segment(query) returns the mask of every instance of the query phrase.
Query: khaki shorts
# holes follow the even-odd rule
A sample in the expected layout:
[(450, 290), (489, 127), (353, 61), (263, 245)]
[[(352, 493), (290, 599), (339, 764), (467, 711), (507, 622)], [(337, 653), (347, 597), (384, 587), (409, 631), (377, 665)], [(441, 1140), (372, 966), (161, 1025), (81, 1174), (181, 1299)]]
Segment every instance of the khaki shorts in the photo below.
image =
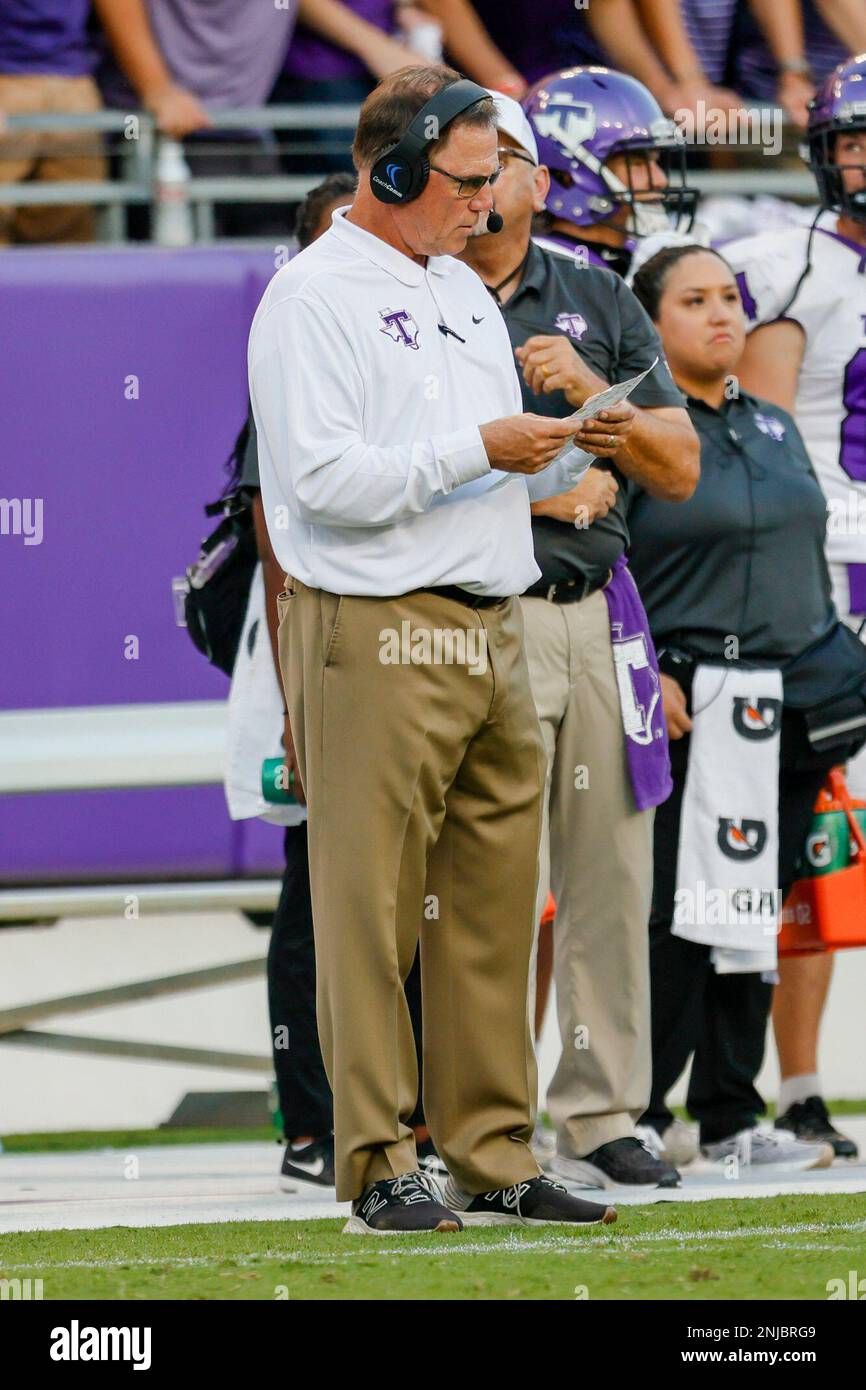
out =
[[(25, 181), (100, 181), (107, 177), (107, 166), (100, 132), (87, 130), (70, 132), (10, 131), (0, 137), (0, 183), (17, 183)], [(98, 88), (91, 77), (0, 74), (0, 112), (7, 115), (46, 112), (81, 113), (103, 108)], [(34, 206), (0, 206), (0, 243), (90, 242), (95, 236), (95, 214), (88, 206), (40, 205)]]

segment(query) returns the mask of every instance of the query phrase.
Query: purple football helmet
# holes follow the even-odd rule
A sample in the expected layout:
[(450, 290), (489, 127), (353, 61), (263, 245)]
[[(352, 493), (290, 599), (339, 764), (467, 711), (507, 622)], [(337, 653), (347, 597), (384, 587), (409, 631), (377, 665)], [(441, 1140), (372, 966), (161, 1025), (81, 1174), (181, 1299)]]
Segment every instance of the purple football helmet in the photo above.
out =
[[(533, 85), (522, 103), (537, 139), (540, 161), (550, 169), (551, 184), (545, 207), (552, 215), (582, 226), (608, 221), (622, 205), (631, 209), (628, 230), (639, 237), (673, 229), (686, 232), (692, 228), (698, 197), (697, 190), (687, 187), (685, 138), (675, 122), (665, 117), (653, 95), (638, 80), (605, 67), (575, 67), (550, 74)], [(648, 151), (659, 151), (668, 186), (648, 199), (632, 186), (633, 158), (644, 160)], [(627, 182), (620, 181), (605, 164), (614, 155), (626, 156)]]
[[(826, 209), (841, 212), (859, 221), (866, 221), (866, 188), (847, 193), (835, 159), (835, 145), (837, 133), (844, 132), (866, 131), (866, 56), (861, 55), (847, 60), (835, 68), (827, 77), (810, 105), (807, 135), (807, 160), (817, 181), (821, 204)], [(851, 165), (866, 173), (866, 165)]]

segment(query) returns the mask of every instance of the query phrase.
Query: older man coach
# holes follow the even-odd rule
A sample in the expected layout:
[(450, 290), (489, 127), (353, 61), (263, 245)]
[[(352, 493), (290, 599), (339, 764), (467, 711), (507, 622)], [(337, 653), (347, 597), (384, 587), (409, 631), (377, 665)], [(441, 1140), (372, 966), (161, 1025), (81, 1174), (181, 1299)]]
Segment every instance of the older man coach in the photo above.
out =
[[(364, 104), (353, 146), (360, 187), (349, 213), (336, 213), (330, 230), (274, 276), (256, 313), (249, 344), (250, 387), (259, 440), (262, 493), (272, 545), (288, 577), (279, 602), (281, 669), (310, 816), (310, 857), (321, 1042), (334, 1097), (337, 1197), (353, 1203), (347, 1231), (459, 1231), (464, 1223), (611, 1221), (614, 1209), (583, 1201), (541, 1174), (528, 1146), (536, 1081), (526, 1010), (545, 759), (525, 661), (517, 596), (537, 579), (530, 524), (530, 481), (554, 491), (559, 462), (538, 479), (575, 430), (562, 420), (524, 414), (506, 328), (478, 276), (452, 258), (493, 205), (491, 187), (499, 172), (494, 106), (487, 93), (445, 67), (405, 69), (384, 79)], [(404, 989), (420, 933), (423, 987), (425, 1108), (432, 1136), (452, 1175), (448, 1208), (430, 1179), (419, 1172), (408, 1118), (416, 1100), (417, 1065)]]

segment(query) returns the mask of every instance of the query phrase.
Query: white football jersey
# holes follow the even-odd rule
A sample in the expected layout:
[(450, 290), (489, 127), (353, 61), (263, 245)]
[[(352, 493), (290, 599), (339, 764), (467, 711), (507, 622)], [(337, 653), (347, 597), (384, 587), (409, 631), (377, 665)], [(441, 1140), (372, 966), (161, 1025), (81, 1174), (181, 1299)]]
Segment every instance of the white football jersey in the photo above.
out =
[(835, 215), (823, 216), (812, 238), (811, 270), (797, 287), (806, 265), (809, 228), (782, 229), (732, 242), (719, 248), (737, 275), (749, 329), (787, 318), (803, 326), (805, 345), (794, 414), (828, 503), (827, 555), (830, 562), (866, 563), (866, 272), (866, 249), (837, 235)]

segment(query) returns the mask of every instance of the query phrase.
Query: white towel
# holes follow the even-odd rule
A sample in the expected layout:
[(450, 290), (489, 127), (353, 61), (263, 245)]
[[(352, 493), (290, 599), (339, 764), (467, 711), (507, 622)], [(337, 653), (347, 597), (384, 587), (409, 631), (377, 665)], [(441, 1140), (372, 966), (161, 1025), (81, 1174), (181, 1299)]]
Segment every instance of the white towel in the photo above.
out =
[(283, 756), (283, 705), (266, 624), (265, 591), (262, 570), (259, 564), (255, 570), (233, 675), (228, 704), (228, 724), (224, 781), (230, 817), (237, 820), (259, 816), (277, 825), (297, 825), (306, 819), (306, 808), (293, 803), (277, 804), (266, 801), (261, 789), (261, 770), (264, 759)]
[(677, 880), (673, 934), (712, 946), (714, 967), (721, 972), (775, 970), (779, 904), (778, 880), (778, 778), (783, 689), (780, 671), (697, 665), (692, 691), (693, 721), (679, 835)]

